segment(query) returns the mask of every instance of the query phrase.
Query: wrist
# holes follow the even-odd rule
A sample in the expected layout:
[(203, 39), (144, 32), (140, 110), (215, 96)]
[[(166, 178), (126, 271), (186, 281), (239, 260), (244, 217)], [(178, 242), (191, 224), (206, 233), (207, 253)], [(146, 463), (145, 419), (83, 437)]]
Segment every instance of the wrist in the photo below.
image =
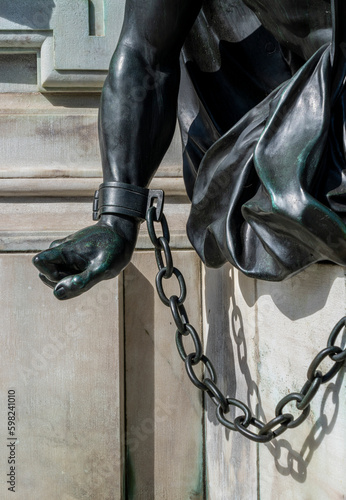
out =
[(112, 226), (115, 222), (118, 228), (118, 217), (121, 220), (133, 220), (137, 223), (144, 222), (148, 209), (155, 204), (156, 214), (156, 219), (160, 221), (165, 193), (161, 190), (151, 190), (130, 184), (115, 181), (102, 183), (97, 191), (95, 192), (93, 206), (93, 219), (98, 221), (101, 217), (105, 224)]
[(103, 226), (107, 226), (121, 234), (127, 238), (125, 239), (132, 239), (137, 236), (140, 226), (140, 222), (132, 217), (120, 214), (102, 214), (99, 219), (97, 224)]

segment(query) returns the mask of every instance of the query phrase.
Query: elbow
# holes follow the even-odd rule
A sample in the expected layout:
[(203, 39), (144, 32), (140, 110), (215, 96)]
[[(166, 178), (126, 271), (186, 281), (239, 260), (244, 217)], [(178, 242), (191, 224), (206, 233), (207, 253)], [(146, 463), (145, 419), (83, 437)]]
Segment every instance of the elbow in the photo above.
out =
[(129, 66), (133, 70), (133, 66), (150, 68), (154, 71), (158, 68), (162, 71), (170, 73), (176, 69), (179, 64), (179, 56), (180, 50), (171, 50), (166, 47), (164, 43), (160, 43), (149, 39), (144, 36), (138, 38), (130, 33), (120, 39), (117, 47), (112, 59), (110, 67), (110, 71), (117, 73), (122, 71)]

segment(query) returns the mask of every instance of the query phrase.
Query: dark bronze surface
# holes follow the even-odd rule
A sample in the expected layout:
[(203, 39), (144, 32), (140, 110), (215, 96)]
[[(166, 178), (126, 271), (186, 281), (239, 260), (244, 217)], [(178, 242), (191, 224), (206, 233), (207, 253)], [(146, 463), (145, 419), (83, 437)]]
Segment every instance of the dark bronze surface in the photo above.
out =
[[(147, 188), (171, 141), (175, 125), (180, 77), (179, 114), (183, 145), (184, 176), (192, 204), (187, 233), (200, 256), (210, 266), (218, 266), (228, 260), (249, 276), (270, 280), (281, 280), (298, 272), (312, 263), (325, 259), (346, 266), (346, 245), (345, 106), (344, 84), (346, 65), (346, 4), (341, 1), (309, 0), (208, 0), (127, 0), (123, 28), (102, 93), (99, 127), (104, 182), (121, 182)], [(129, 262), (136, 242), (138, 224), (125, 215), (102, 215), (98, 225), (82, 230), (34, 259), (43, 281), (53, 287), (58, 298), (69, 298), (78, 295), (100, 281), (115, 275)]]
[[(346, 350), (342, 339), (342, 347), (334, 345), (340, 333), (346, 325), (346, 316), (340, 319), (330, 333), (326, 347), (319, 352), (311, 362), (307, 372), (307, 380), (299, 392), (293, 392), (282, 398), (276, 406), (274, 418), (266, 423), (253, 415), (249, 407), (244, 402), (225, 396), (217, 384), (217, 372), (212, 362), (203, 352), (201, 340), (198, 333), (190, 323), (184, 305), (187, 293), (183, 275), (174, 265), (169, 246), (170, 235), (168, 226), (163, 212), (160, 218), (155, 218), (155, 207), (148, 209), (147, 221), (148, 231), (156, 253), (159, 249), (170, 258), (166, 258), (167, 265), (163, 265), (163, 260), (157, 259), (158, 272), (156, 278), (156, 287), (159, 298), (165, 306), (170, 308), (176, 329), (176, 343), (179, 354), (185, 365), (188, 376), (193, 384), (211, 398), (216, 407), (216, 415), (219, 422), (230, 430), (237, 431), (249, 439), (259, 443), (266, 443), (279, 436), (289, 429), (297, 427), (307, 419), (310, 413), (310, 403), (316, 395), (321, 385), (330, 381), (343, 368), (346, 355)], [(180, 296), (173, 295), (168, 298), (163, 290), (162, 278), (171, 279), (173, 274), (179, 278)], [(283, 409), (292, 401), (296, 402), (296, 407), (301, 413), (296, 419), (290, 412), (283, 413)], [(245, 414), (236, 418), (233, 422), (226, 418), (232, 407), (239, 407)], [(334, 362), (333, 366), (325, 373), (318, 369), (327, 357)], [(192, 352), (188, 353), (185, 348), (183, 338), (190, 336), (193, 344)], [(155, 226), (158, 222), (165, 229), (165, 236), (157, 238)], [(205, 369), (200, 379), (196, 374), (195, 368), (199, 363), (203, 364)], [(250, 426), (256, 427), (260, 432), (250, 430)]]

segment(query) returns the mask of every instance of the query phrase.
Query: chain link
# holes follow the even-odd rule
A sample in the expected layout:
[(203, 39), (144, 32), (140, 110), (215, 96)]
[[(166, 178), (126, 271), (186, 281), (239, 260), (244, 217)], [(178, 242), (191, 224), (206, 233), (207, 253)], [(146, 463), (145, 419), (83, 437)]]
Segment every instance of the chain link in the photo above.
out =
[(182, 334), (178, 329), (176, 332), (176, 343), (178, 351), (180, 356), (185, 363), (187, 356), (185, 348), (183, 344), (183, 337), (189, 335), (190, 335), (194, 343), (195, 349), (193, 361), (194, 365), (198, 364), (201, 360), (203, 354), (201, 341), (198, 334), (192, 325), (186, 323), (186, 330), (187, 334)]
[(322, 374), (319, 370), (315, 373), (315, 377), (313, 381), (307, 380), (300, 392), (304, 396), (301, 402), (297, 402), (296, 405), (297, 409), (303, 411), (310, 403), (315, 396), (322, 383)]
[[(339, 334), (342, 330), (346, 328), (346, 317), (343, 317), (335, 326), (332, 331), (328, 340), (327, 346), (330, 347), (334, 346), (334, 344)], [(331, 355), (331, 359), (336, 362), (341, 362), (345, 360), (346, 358), (346, 349), (344, 349), (341, 353), (333, 355)]]
[(235, 431), (237, 430), (236, 425), (225, 418), (224, 414), (229, 412), (231, 406), (235, 406), (244, 411), (244, 419), (243, 424), (246, 428), (250, 424), (252, 417), (251, 411), (247, 405), (240, 401), (232, 398), (226, 397), (227, 405), (227, 411), (225, 411), (219, 406), (216, 411), (216, 416), (220, 423), (229, 429)]
[(186, 326), (189, 322), (187, 314), (184, 305), (180, 303), (178, 298), (175, 294), (169, 298), (169, 306), (178, 331), (183, 335), (188, 335), (189, 333)]
[[(161, 248), (155, 248), (155, 253), (157, 265), (160, 270), (165, 268), (164, 279), (170, 279), (174, 271), (173, 264), (173, 260), (169, 244), (165, 237), (160, 237), (158, 240)], [(165, 256), (166, 264), (165, 266), (162, 255), (162, 248)]]
[[(269, 422), (259, 431), (259, 435), (268, 435), (269, 430), (273, 433), (273, 437), (277, 437), (287, 430), (288, 426), (288, 424), (292, 422), (293, 418), (292, 414), (281, 414), (275, 417)], [(273, 429), (277, 426), (280, 426), (275, 430)]]
[[(304, 398), (304, 395), (300, 393), (291, 393), (286, 396), (280, 400), (276, 407), (275, 411), (275, 415), (278, 416), (282, 415), (282, 411), (285, 406), (292, 401), (295, 401), (301, 404)], [(302, 411), (301, 415), (287, 424), (287, 428), (294, 428), (302, 424), (306, 419), (309, 415), (310, 411), (310, 405), (307, 405)], [(296, 402), (296, 406), (298, 410), (298, 408)]]
[[(250, 408), (242, 402), (236, 399), (224, 396), (222, 392), (217, 385), (216, 371), (211, 361), (203, 352), (201, 340), (195, 328), (190, 324), (185, 308), (183, 304), (187, 294), (185, 281), (183, 275), (173, 264), (173, 259), (169, 243), (170, 237), (168, 225), (164, 214), (157, 220), (156, 207), (150, 207), (147, 213), (147, 225), (150, 238), (154, 246), (158, 271), (156, 278), (156, 286), (159, 297), (165, 306), (170, 308), (176, 327), (176, 343), (179, 355), (184, 362), (188, 376), (194, 385), (209, 396), (216, 406), (216, 415), (219, 422), (228, 429), (238, 432), (249, 439), (258, 443), (266, 443), (280, 435), (288, 429), (295, 428), (304, 422), (310, 413), (310, 404), (321, 385), (331, 380), (341, 369), (346, 358), (346, 348), (339, 347), (334, 345), (339, 335), (346, 326), (346, 315), (334, 327), (328, 339), (327, 347), (320, 351), (312, 361), (307, 372), (307, 380), (300, 392), (288, 394), (277, 405), (275, 411), (275, 417), (267, 423), (262, 422), (252, 415)], [(163, 287), (163, 280), (170, 279), (173, 275), (177, 278), (180, 290), (180, 296), (174, 295), (167, 297)], [(335, 363), (324, 375), (318, 368), (323, 360), (328, 357)], [(296, 418), (289, 412), (282, 413), (284, 409), (292, 400), (301, 414)], [(243, 411), (243, 415), (237, 416), (233, 423), (225, 417), (230, 411), (232, 406)], [(200, 363), (204, 364), (208, 374), (199, 379), (196, 374), (194, 369)], [(187, 354), (183, 338), (191, 336), (195, 351)], [(158, 237), (154, 225), (156, 223), (160, 224), (163, 236)], [(256, 428), (259, 432), (254, 432), (250, 427)]]

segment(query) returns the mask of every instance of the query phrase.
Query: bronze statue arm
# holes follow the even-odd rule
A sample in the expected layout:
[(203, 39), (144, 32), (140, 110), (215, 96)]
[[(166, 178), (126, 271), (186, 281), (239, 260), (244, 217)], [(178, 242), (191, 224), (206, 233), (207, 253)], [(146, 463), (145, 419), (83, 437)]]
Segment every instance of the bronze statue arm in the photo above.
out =
[[(177, 98), (180, 74), (179, 69), (179, 55), (183, 42), (201, 7), (202, 0), (127, 0), (123, 27), (119, 42), (112, 59), (108, 76), (103, 89), (99, 117), (99, 134), (104, 182), (117, 181), (144, 187), (148, 185), (160, 163), (171, 141), (175, 127)], [(114, 277), (129, 263), (135, 246), (140, 223), (127, 215), (102, 215), (97, 224), (86, 228), (64, 239), (52, 243), (51, 248), (34, 257), (34, 265), (40, 270), (40, 279), (54, 290), (54, 295), (59, 299), (67, 299), (80, 295), (102, 280)]]
[(109, 73), (105, 83), (101, 99), (99, 129), (100, 144), (104, 176), (105, 181), (116, 180), (142, 186), (147, 186), (159, 165), (172, 139), (176, 121), (176, 110), (180, 76), (179, 55), (184, 40), (201, 6), (201, 0), (140, 0), (128, 0), (126, 4), (125, 18), (122, 32), (118, 45), (111, 61)]

